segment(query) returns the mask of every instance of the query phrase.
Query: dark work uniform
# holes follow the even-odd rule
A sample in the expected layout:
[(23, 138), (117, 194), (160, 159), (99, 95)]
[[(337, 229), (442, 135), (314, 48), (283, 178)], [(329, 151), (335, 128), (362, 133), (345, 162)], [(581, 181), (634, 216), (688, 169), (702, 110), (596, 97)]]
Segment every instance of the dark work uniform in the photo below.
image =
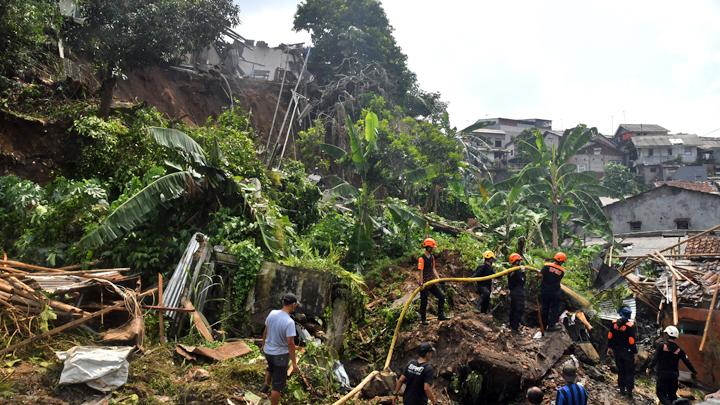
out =
[[(479, 295), (479, 299), (476, 303), (476, 307), (483, 313), (487, 313), (489, 311), (491, 291), (492, 291), (492, 279), (483, 281), (477, 283), (477, 291)], [(481, 277), (493, 275), (495, 273), (491, 263), (485, 261), (483, 264), (479, 265), (471, 277)]]
[(695, 375), (696, 371), (685, 353), (672, 339), (667, 342), (659, 344), (649, 367), (652, 368), (657, 364), (657, 370), (656, 393), (661, 404), (666, 405), (670, 405), (677, 399), (677, 395), (679, 371), (679, 360), (682, 360), (688, 369)]
[(511, 329), (517, 331), (520, 325), (524, 311), (525, 305), (525, 279), (526, 275), (524, 270), (517, 270), (509, 274), (508, 279), (508, 287), (510, 294), (510, 305), (509, 322)]
[(612, 349), (614, 354), (618, 375), (618, 383), (621, 393), (632, 393), (634, 386), (635, 370), (634, 355), (638, 353), (636, 342), (636, 327), (632, 321), (621, 318), (621, 319), (614, 321), (612, 326), (608, 334), (608, 347)]
[(560, 284), (565, 272), (564, 268), (558, 264), (554, 263), (545, 263), (541, 270), (541, 275), (542, 279), (540, 288), (541, 302), (541, 309), (542, 321), (546, 328), (552, 327), (557, 324), (560, 313), (561, 288)]
[(406, 379), (406, 386), (403, 399), (405, 405), (423, 405), (428, 404), (428, 398), (424, 388), (424, 383), (431, 384), (434, 377), (434, 370), (431, 364), (427, 362), (419, 364), (417, 360), (413, 360), (408, 363), (403, 373)]
[[(439, 318), (444, 318), (444, 311), (445, 297), (442, 291), (438, 285), (435, 284), (420, 291), (420, 315), (423, 322), (426, 320), (426, 315), (428, 299), (428, 296), (431, 292), (438, 300), (438, 309), (437, 313)], [(422, 274), (423, 283), (435, 279), (434, 271), (435, 267), (435, 258), (433, 254), (428, 257), (422, 254), (418, 260), (418, 269)]]

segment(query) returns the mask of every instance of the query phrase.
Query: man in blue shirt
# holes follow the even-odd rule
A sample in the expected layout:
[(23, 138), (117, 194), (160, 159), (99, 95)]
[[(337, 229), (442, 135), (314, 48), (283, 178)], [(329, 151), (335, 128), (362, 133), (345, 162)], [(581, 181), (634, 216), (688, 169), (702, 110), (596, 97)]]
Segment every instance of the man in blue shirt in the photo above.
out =
[(271, 384), (272, 390), (270, 398), (272, 405), (277, 405), (286, 386), (288, 374), (288, 362), (292, 360), (292, 368), (291, 373), (297, 369), (297, 362), (295, 352), (296, 347), (294, 339), (296, 335), (295, 321), (289, 316), (299, 307), (298, 299), (294, 294), (288, 293), (283, 296), (282, 301), (283, 308), (279, 310), (272, 310), (266, 319), (262, 339), (263, 350), (268, 364), (265, 380), (265, 387)]
[(568, 363), (563, 366), (562, 375), (566, 382), (566, 384), (558, 389), (555, 405), (587, 405), (588, 401), (588, 396), (586, 391), (582, 385), (575, 382), (577, 377), (577, 369), (573, 364)]

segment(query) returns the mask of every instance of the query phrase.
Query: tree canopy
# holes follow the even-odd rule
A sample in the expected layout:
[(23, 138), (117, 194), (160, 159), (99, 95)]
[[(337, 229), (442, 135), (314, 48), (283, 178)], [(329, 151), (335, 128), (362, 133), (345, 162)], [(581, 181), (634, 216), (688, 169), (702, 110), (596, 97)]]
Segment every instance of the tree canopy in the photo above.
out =
[(34, 63), (37, 59), (42, 57), (41, 48), (49, 37), (47, 33), (58, 25), (58, 15), (56, 2), (51, 0), (5, 0), (0, 3), (0, 56), (0, 75), (7, 76), (21, 72)]
[(65, 32), (74, 49), (91, 58), (102, 76), (101, 103), (100, 112), (101, 116), (107, 116), (112, 99), (112, 94), (117, 77), (127, 72), (140, 67), (173, 61), (181, 57), (184, 53), (202, 48), (216, 40), (225, 29), (239, 23), (239, 8), (230, 0), (128, 0), (124, 1), (104, 0), (89, 0), (81, 3), (81, 14), (86, 17), (82, 24), (69, 23)]

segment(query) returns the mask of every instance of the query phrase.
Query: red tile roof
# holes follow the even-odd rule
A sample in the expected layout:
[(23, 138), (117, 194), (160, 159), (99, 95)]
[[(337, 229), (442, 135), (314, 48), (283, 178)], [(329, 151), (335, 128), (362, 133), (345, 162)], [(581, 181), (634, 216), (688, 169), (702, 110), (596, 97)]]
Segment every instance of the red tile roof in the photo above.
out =
[(717, 193), (718, 191), (716, 187), (712, 183), (708, 182), (696, 182), (676, 180), (672, 180), (670, 181), (665, 181), (655, 182), (655, 186), (658, 187), (664, 185), (686, 189), (696, 191), (710, 193)]

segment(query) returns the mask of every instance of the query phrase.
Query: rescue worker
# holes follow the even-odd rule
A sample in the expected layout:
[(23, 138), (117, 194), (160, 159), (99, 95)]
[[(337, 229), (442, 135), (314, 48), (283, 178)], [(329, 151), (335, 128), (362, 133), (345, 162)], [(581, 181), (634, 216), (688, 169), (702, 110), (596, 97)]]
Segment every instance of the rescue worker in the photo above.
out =
[[(525, 278), (526, 276), (524, 268), (519, 270), (516, 270), (508, 275), (508, 286), (510, 298), (509, 324), (511, 329), (514, 333), (518, 333), (525, 307)], [(522, 256), (517, 253), (512, 253), (509, 257), (509, 262), (512, 268), (513, 267), (522, 265), (523, 260)]]
[(657, 345), (655, 353), (646, 371), (648, 372), (657, 364), (656, 375), (656, 393), (661, 404), (666, 405), (673, 404), (677, 397), (679, 370), (678, 368), (680, 359), (692, 373), (692, 378), (696, 379), (696, 371), (683, 350), (674, 342), (679, 336), (679, 330), (674, 326), (669, 326), (664, 329), (664, 339)]
[(565, 273), (565, 269), (562, 265), (566, 262), (567, 256), (562, 252), (557, 252), (554, 257), (552, 262), (546, 262), (541, 270), (541, 284), (540, 288), (542, 321), (547, 331), (558, 330), (560, 327), (558, 323), (560, 313), (561, 287), (561, 280)]
[(431, 387), (435, 372), (430, 362), (435, 351), (435, 349), (430, 342), (424, 342), (420, 344), (418, 351), (418, 358), (409, 362), (396, 384), (394, 396), (394, 404), (399, 395), (403, 384), (407, 385), (406, 386), (403, 397), (403, 403), (406, 405), (423, 405), (436, 403), (436, 398)]
[(542, 404), (544, 395), (541, 389), (537, 385), (529, 388), (526, 392), (526, 400), (527, 404), (532, 405), (538, 405)]
[(633, 394), (635, 374), (635, 356), (638, 352), (636, 344), (636, 327), (631, 319), (632, 313), (630, 307), (624, 306), (618, 312), (620, 319), (614, 321), (608, 333), (608, 354), (613, 353), (617, 369), (619, 390), (622, 395), (632, 398)]
[[(437, 246), (436, 240), (428, 238), (423, 241), (423, 245), (425, 252), (418, 260), (418, 271), (417, 280), (418, 284), (422, 286), (426, 282), (440, 277), (436, 269), (436, 259), (432, 252)], [(441, 289), (436, 283), (431, 286), (423, 289), (420, 293), (420, 317), (422, 325), (427, 325), (426, 315), (429, 293), (433, 294), (438, 299), (438, 312), (437, 310), (438, 319), (442, 321), (448, 319), (445, 315), (444, 311), (445, 301), (445, 297)]]
[[(490, 299), (492, 288), (492, 279), (477, 282), (477, 290), (479, 297), (476, 303), (476, 309), (483, 313), (489, 313)], [(472, 278), (489, 276), (494, 274), (493, 264), (496, 259), (495, 253), (489, 250), (483, 253), (483, 258), (484, 260), (482, 264), (478, 266), (472, 276)]]
[(588, 401), (588, 396), (586, 391), (582, 384), (576, 383), (577, 375), (577, 370), (575, 365), (571, 363), (567, 363), (563, 366), (562, 375), (566, 383), (566, 384), (558, 389), (556, 398), (555, 405), (587, 405)]

